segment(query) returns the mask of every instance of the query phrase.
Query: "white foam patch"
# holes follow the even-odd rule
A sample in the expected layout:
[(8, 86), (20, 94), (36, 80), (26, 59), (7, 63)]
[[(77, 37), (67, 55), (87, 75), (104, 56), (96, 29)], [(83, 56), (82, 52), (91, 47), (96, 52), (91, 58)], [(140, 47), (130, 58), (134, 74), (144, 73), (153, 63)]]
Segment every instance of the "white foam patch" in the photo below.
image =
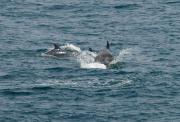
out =
[(131, 84), (132, 82), (132, 80), (122, 80), (121, 85), (122, 86), (127, 84)]
[(107, 68), (106, 65), (96, 62), (92, 63), (81, 63), (80, 66), (81, 68), (86, 69), (90, 69), (94, 68), (101, 69), (106, 69)]

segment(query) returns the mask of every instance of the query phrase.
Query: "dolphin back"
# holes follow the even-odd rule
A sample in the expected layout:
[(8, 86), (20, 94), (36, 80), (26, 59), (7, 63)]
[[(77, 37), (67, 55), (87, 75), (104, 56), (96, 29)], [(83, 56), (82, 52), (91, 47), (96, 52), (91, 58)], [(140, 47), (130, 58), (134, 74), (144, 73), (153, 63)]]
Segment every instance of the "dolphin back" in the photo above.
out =
[(114, 59), (113, 56), (109, 51), (110, 50), (105, 49), (101, 51), (100, 51), (98, 55), (95, 59), (96, 62), (99, 62), (103, 64), (107, 65)]

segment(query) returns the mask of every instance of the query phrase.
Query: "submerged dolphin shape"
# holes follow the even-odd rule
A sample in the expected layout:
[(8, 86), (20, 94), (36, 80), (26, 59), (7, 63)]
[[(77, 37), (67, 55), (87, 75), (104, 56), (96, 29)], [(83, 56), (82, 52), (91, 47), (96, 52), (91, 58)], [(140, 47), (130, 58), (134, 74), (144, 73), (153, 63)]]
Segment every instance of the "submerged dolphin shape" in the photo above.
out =
[(113, 61), (114, 58), (111, 52), (110, 51), (110, 46), (108, 41), (107, 40), (107, 44), (105, 49), (100, 50), (95, 58), (95, 62), (98, 62), (103, 64), (107, 66), (109, 65), (111, 61)]

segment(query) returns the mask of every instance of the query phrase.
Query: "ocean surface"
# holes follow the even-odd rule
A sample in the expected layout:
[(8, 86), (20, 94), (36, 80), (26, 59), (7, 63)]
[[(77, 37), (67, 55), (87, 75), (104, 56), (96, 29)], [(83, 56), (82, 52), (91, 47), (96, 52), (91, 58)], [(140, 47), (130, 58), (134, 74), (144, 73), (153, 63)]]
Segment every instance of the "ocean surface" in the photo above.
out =
[[(180, 0), (0, 0), (0, 122), (179, 122), (180, 120)], [(49, 48), (53, 48), (52, 43), (58, 43), (61, 45), (72, 44), (82, 49), (80, 50), (86, 50), (90, 47), (96, 50), (104, 48), (107, 40), (110, 42), (111, 50), (118, 62), (107, 69), (93, 68), (82, 68), (76, 57), (55, 58), (42, 56)]]

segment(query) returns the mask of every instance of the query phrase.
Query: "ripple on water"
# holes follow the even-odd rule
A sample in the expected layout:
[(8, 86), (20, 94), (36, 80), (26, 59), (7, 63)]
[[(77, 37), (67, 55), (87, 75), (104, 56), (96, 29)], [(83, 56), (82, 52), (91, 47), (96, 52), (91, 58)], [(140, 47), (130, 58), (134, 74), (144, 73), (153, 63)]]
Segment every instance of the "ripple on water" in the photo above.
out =
[(2, 89), (4, 90), (0, 90), (2, 91), (0, 92), (6, 96), (28, 96), (34, 94), (32, 92), (24, 90), (18, 89)]
[(121, 5), (114, 6), (115, 9), (120, 10), (132, 10), (137, 9), (142, 6), (138, 5), (139, 4), (123, 4)]
[(91, 88), (89, 87), (96, 88), (107, 87), (111, 88), (111, 87), (113, 88), (120, 87), (128, 85), (130, 85), (134, 82), (131, 80), (126, 79), (122, 80), (109, 79), (105, 79), (103, 80), (96, 78), (91, 79), (87, 78), (82, 78), (79, 80), (80, 79), (64, 80), (50, 80), (52, 79), (46, 80), (38, 80), (34, 86), (33, 88), (41, 89), (42, 86), (42, 89), (46, 89), (46, 86), (48, 90), (50, 86), (50, 88), (53, 87), (57, 87), (55, 88), (62, 87), (70, 87), (74, 88), (72, 87), (83, 88)]

